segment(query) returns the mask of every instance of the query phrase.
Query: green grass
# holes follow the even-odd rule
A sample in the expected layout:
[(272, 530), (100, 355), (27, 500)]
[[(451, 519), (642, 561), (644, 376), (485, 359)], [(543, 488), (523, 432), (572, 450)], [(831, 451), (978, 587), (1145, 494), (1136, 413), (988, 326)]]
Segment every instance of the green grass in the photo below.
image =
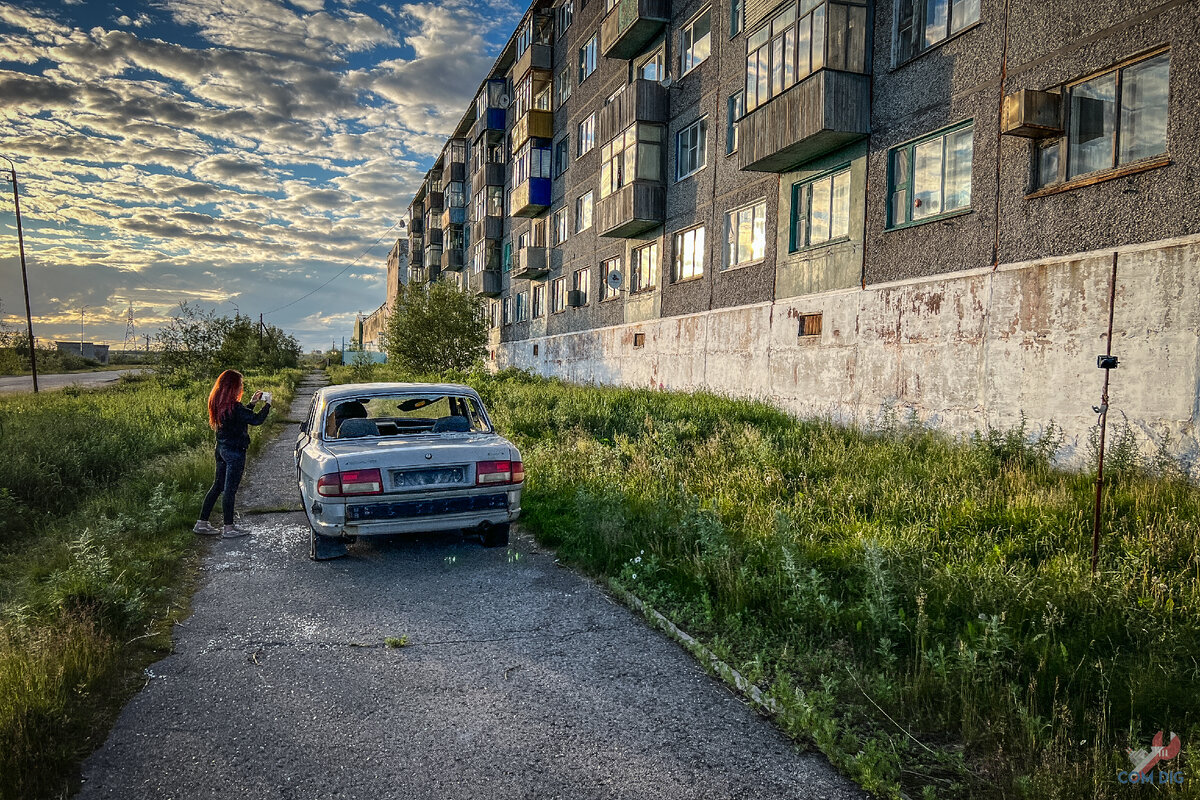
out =
[[(140, 670), (169, 651), (171, 623), (187, 613), (198, 547), (190, 528), (212, 476), (212, 438), (205, 411), (208, 384), (166, 389), (150, 378), (136, 377), (106, 389), (66, 389), (49, 393), (0, 397), (0, 548), (0, 798), (50, 798), (68, 794), (82, 757), (101, 742), (124, 700), (145, 682)], [(248, 387), (273, 391), (284, 414), (300, 371), (247, 376)], [(265, 427), (252, 429), (256, 447), (266, 433)]]
[[(576, 386), (510, 373), (458, 376), (482, 392), (494, 422), (521, 447), (527, 471), (523, 523), (562, 558), (596, 575), (612, 578), (685, 628), (782, 704), (781, 723), (800, 740), (813, 743), (863, 786), (882, 796), (973, 798), (1118, 798), (1134, 790), (1117, 782), (1118, 771), (1130, 769), (1124, 747), (1147, 747), (1156, 730), (1176, 731), (1184, 741), (1183, 754), (1165, 766), (1189, 772), (1188, 743), (1200, 742), (1200, 559), (1200, 492), (1172, 469), (1147, 470), (1115, 435), (1098, 576), (1089, 571), (1094, 475), (1051, 469), (1056, 436), (1031, 437), (1022, 429), (956, 441), (910, 422), (892, 421), (869, 431), (791, 417), (764, 404), (706, 395)], [(336, 370), (334, 380), (363, 379), (349, 370)], [(1174, 794), (1195, 794), (1200, 775)]]

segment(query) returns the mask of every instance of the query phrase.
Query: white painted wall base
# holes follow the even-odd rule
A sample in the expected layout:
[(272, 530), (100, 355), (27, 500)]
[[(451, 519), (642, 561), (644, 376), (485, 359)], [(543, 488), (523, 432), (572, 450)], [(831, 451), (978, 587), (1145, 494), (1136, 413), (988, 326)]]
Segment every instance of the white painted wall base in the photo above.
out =
[[(1091, 407), (1099, 403), (1104, 373), (1096, 367), (1096, 356), (1105, 351), (1112, 250), (966, 271), (936, 277), (800, 297), (780, 301), (501, 344), (496, 349), (497, 367), (515, 366), (569, 381), (714, 392), (764, 399), (800, 416), (826, 416), (845, 423), (869, 423), (888, 408), (904, 416), (910, 411), (929, 424), (958, 435), (989, 427), (1012, 428), (1024, 412), (1033, 430), (1053, 420), (1066, 431), (1063, 462), (1082, 466), (1089, 457), (1087, 436), (1098, 420)], [(1127, 419), (1149, 451), (1163, 444), (1194, 471), (1200, 449), (1200, 235), (1119, 249), (1113, 343), (1122, 365), (1111, 375), (1109, 425)], [(819, 337), (798, 337), (798, 314), (823, 313), (823, 331)], [(634, 348), (634, 333), (645, 334), (644, 347)]]

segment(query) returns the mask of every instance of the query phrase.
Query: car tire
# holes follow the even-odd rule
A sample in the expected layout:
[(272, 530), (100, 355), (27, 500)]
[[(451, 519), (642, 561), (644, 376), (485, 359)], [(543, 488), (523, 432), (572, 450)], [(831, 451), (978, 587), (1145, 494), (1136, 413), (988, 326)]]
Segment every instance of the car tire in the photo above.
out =
[(505, 546), (509, 543), (510, 527), (509, 523), (490, 526), (481, 532), (481, 542), (484, 547), (500, 547)]

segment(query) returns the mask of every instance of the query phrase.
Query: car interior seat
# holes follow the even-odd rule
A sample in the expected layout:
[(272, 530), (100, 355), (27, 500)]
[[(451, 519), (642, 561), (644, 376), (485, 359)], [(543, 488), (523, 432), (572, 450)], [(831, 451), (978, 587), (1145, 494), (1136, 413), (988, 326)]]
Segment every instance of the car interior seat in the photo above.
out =
[(377, 425), (373, 420), (358, 418), (351, 418), (343, 421), (339, 427), (337, 435), (339, 439), (344, 438), (356, 438), (368, 436), (379, 436), (379, 431)]
[(449, 416), (440, 418), (435, 422), (431, 432), (436, 433), (456, 433), (469, 432), (471, 428), (469, 421), (464, 416)]

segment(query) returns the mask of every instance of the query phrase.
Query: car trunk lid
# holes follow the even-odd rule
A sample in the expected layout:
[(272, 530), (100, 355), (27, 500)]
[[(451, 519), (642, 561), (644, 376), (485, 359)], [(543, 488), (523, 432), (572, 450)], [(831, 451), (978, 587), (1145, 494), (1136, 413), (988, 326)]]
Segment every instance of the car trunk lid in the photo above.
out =
[(475, 485), (475, 464), (480, 461), (504, 460), (510, 458), (510, 450), (502, 438), (495, 435), (453, 435), (391, 437), (380, 439), (360, 439), (328, 442), (328, 449), (335, 457), (340, 471), (380, 469), (385, 493), (461, 488)]

